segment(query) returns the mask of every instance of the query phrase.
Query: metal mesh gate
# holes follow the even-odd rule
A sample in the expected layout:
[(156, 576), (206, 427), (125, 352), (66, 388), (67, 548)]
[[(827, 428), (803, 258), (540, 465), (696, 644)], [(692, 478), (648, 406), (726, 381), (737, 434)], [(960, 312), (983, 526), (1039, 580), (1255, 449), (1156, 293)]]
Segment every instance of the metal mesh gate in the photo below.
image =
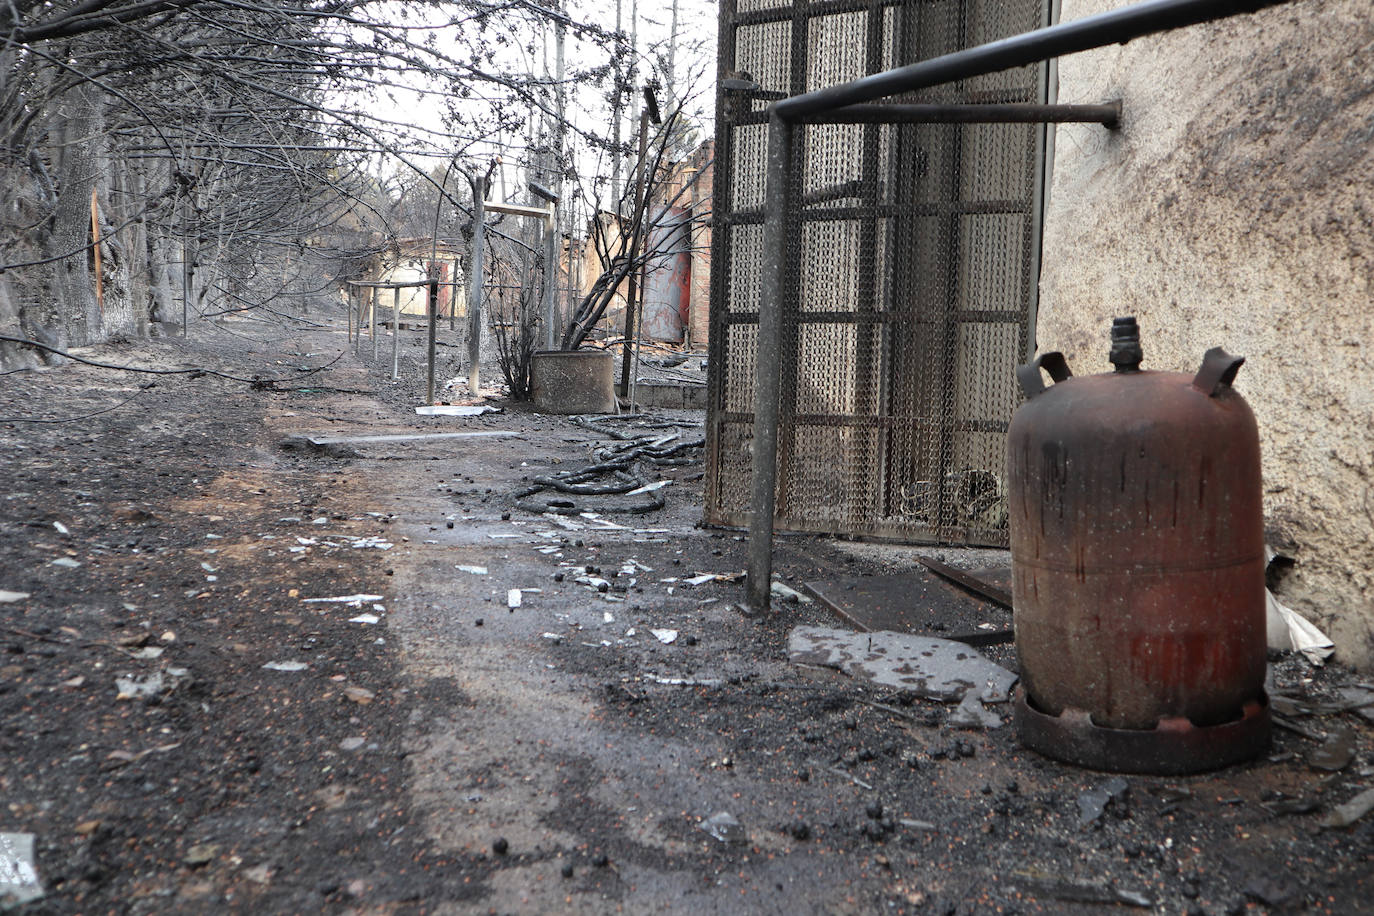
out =
[[(784, 340), (776, 524), (784, 529), (969, 544), (1005, 544), (1004, 435), (1017, 399), (1013, 370), (1028, 355), (1037, 266), (1043, 126), (1021, 124), (874, 124), (810, 124), (799, 128), (790, 174), (802, 203), (787, 219), (795, 270), (783, 301)], [(757, 338), (768, 99), (808, 91), (1042, 26), (1047, 17), (1044, 0), (907, 0), (778, 4), (772, 0), (726, 0), (721, 7), (721, 72), (758, 89), (722, 91), (718, 104), (706, 515), (709, 524), (744, 525), (748, 522), (756, 342)], [(1043, 68), (1027, 67), (932, 89), (892, 101), (956, 103), (1040, 102), (1047, 96)]]

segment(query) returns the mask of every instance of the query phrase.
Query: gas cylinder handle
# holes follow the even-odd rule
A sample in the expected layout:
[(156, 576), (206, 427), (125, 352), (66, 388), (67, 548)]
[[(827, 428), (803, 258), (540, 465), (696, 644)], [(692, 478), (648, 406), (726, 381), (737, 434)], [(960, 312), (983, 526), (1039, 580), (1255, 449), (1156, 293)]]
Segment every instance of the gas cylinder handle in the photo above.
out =
[(1245, 361), (1245, 357), (1232, 356), (1219, 347), (1213, 347), (1205, 353), (1203, 362), (1192, 383), (1192, 387), (1212, 398), (1221, 393), (1224, 388), (1229, 389), (1240, 367)]
[(1072, 373), (1062, 352), (1052, 351), (1043, 354), (1030, 363), (1017, 367), (1016, 375), (1027, 398), (1033, 398), (1043, 392), (1046, 387), (1040, 369), (1046, 370), (1055, 383), (1062, 382), (1072, 377)]

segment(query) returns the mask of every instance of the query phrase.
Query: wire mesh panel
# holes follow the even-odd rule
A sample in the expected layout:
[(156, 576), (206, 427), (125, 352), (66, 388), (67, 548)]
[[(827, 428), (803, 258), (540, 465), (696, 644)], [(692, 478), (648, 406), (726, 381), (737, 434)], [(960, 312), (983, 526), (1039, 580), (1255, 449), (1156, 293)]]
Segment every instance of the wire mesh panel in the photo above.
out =
[[(816, 124), (798, 126), (789, 178), (795, 188), (796, 212), (787, 214), (788, 284), (782, 295), (784, 341), (778, 449), (777, 526), (784, 529), (950, 543), (1003, 544), (1007, 540), (1003, 441), (1017, 397), (1012, 370), (1029, 353), (1043, 128), (1024, 124)], [(707, 522), (747, 525), (762, 244), (767, 99), (808, 91), (1046, 25), (1045, 0), (904, 0), (778, 4), (772, 0), (725, 0), (722, 6), (720, 51), (723, 74), (736, 80), (718, 97), (717, 204), (713, 256)], [(1046, 92), (1041, 67), (1026, 67), (925, 90), (898, 100), (951, 103), (1042, 102)]]

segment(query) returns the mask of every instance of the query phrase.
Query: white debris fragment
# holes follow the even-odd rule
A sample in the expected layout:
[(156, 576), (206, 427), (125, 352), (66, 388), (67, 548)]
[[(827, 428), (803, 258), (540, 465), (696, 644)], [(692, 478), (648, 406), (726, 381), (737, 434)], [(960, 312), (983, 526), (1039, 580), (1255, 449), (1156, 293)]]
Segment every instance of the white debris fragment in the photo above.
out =
[(718, 577), (714, 574), (699, 574), (689, 578), (682, 580), (684, 585), (693, 586), (699, 586), (708, 582), (713, 581)]
[(322, 526), (328, 524), (328, 517), (318, 517), (313, 519), (311, 523), (313, 525)]
[(31, 597), (30, 593), (12, 591), (4, 590), (0, 590), (0, 603), (13, 603), (27, 599)]
[(609, 624), (615, 622), (615, 618), (613, 614), (608, 610), (603, 612), (603, 623)]
[(516, 533), (494, 533), (488, 535), (489, 538), (494, 539), (514, 539), (522, 537), (523, 535)]
[(126, 700), (154, 696), (162, 692), (165, 684), (161, 672), (156, 672), (143, 678), (129, 676), (116, 679), (117, 700)]
[(499, 412), (499, 409), (486, 405), (432, 405), (415, 407), (416, 414), (423, 416), (456, 416), (467, 417)]
[(555, 524), (567, 530), (584, 530), (586, 526), (561, 515), (554, 513), (544, 513), (543, 516)]
[(286, 672), (295, 672), (307, 669), (308, 663), (297, 661), (274, 661), (264, 664), (262, 667), (267, 670)]
[(646, 675), (646, 679), (658, 684), (672, 686), (687, 686), (718, 687), (723, 683), (720, 679), (712, 678), (694, 678), (668, 677), (650, 674)]
[(633, 626), (626, 631), (624, 635), (628, 638), (636, 636), (636, 630)]
[(631, 496), (649, 492), (653, 492), (663, 488), (672, 482), (668, 480), (663, 480), (648, 484), (630, 491), (624, 495)]
[(70, 534), (69, 528), (59, 521), (54, 521), (53, 525), (59, 534), (66, 535)]
[(976, 689), (969, 689), (958, 707), (950, 713), (947, 721), (950, 726), (971, 729), (982, 728), (995, 729), (1003, 724), (1002, 717), (984, 708)]
[(1006, 702), (1017, 676), (993, 663), (964, 643), (912, 634), (881, 631), (863, 633), (830, 628), (803, 626), (794, 628), (788, 636), (788, 656), (792, 663), (832, 667), (867, 683), (945, 702), (964, 701), (971, 688), (977, 689), (977, 699), (985, 703)]
[(666, 645), (675, 642), (679, 635), (677, 630), (673, 629), (656, 629), (649, 630), (651, 634), (662, 643)]
[(82, 565), (80, 562), (70, 558), (64, 557), (52, 561), (52, 565), (68, 568), (78, 568)]
[(508, 589), (507, 600), (508, 608), (514, 609), (520, 607), (522, 602), (521, 589)]
[(380, 623), (380, 616), (373, 614), (363, 614), (349, 619), (349, 622), (364, 624), (369, 625), (374, 625)]
[(352, 595), (302, 599), (306, 603), (339, 603), (361, 608), (362, 602), (375, 602), (383, 599), (383, 595), (361, 594)]
[(1279, 601), (1271, 592), (1266, 589), (1268, 626), (1268, 644), (1270, 648), (1285, 650), (1292, 649), (1303, 654), (1311, 664), (1321, 666), (1334, 650), (1334, 643), (1312, 623)]
[(483, 566), (467, 565), (459, 565), (455, 566), (455, 569), (475, 575), (487, 575), (488, 573), (487, 567)]
[(372, 536), (368, 537), (358, 537), (350, 538), (352, 545), (355, 549), (378, 549), (385, 550), (394, 548), (394, 544), (378, 536)]
[(35, 835), (30, 833), (0, 833), (0, 901), (7, 907), (21, 905), (41, 898), (45, 895), (36, 869), (35, 848)]

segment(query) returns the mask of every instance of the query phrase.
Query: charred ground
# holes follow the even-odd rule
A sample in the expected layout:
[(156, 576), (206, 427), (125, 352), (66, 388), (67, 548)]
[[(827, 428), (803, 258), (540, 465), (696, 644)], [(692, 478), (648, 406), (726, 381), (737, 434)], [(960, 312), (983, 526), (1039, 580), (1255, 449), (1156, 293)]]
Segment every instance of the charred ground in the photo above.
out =
[[(1095, 814), (1091, 797), (1110, 777), (1059, 765), (1018, 748), (1010, 728), (974, 732), (948, 726), (949, 707), (874, 690), (834, 674), (788, 665), (785, 635), (796, 623), (837, 624), (811, 604), (756, 622), (735, 612), (742, 585), (722, 580), (691, 588), (661, 580), (742, 570), (745, 547), (736, 533), (700, 530), (700, 466), (662, 468), (669, 507), (648, 517), (614, 517), (625, 529), (569, 529), (514, 508), (511, 494), (537, 472), (586, 463), (596, 432), (507, 403), (503, 414), (438, 423), (414, 416), (418, 388), (351, 354), (311, 376), (345, 346), (337, 329), (277, 338), (236, 325), (211, 344), (165, 340), (100, 348), (101, 360), (154, 367), (197, 365), (278, 381), (256, 386), (217, 377), (148, 377), (72, 364), (5, 377), (0, 388), (0, 588), (31, 596), (0, 606), (0, 832), (34, 833), (45, 895), (29, 912), (862, 912), (1088, 912), (1131, 905), (1163, 912), (1233, 913), (1253, 909), (1359, 912), (1369, 907), (1374, 815), (1344, 830), (1321, 826), (1333, 808), (1372, 784), (1374, 732), (1360, 713), (1322, 705), (1359, 677), (1279, 658), (1274, 675), (1305, 735), (1281, 729), (1266, 760), (1185, 780), (1134, 777)], [(787, 581), (916, 570), (909, 551), (782, 537), (778, 568)], [(511, 433), (486, 439), (334, 449), (282, 448), (295, 433), (382, 434), (443, 429)], [(1341, 769), (1322, 770), (1316, 736), (1348, 731), (1354, 752)], [(739, 820), (741, 843), (713, 839), (700, 824), (721, 811)], [(304, 599), (378, 594), (353, 606)], [(591, 566), (606, 591), (575, 582)], [(520, 608), (508, 610), (508, 589), (527, 588)], [(647, 634), (654, 627), (679, 632), (669, 645)]]

